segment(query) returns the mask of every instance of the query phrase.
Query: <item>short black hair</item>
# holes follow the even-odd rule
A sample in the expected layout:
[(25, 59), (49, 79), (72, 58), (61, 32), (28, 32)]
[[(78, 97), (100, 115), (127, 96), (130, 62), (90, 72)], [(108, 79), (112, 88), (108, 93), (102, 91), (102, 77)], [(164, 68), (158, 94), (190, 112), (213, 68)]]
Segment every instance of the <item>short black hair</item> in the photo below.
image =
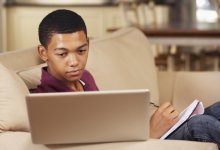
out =
[(70, 10), (63, 9), (59, 9), (50, 13), (46, 16), (44, 17), (39, 26), (38, 32), (40, 44), (41, 43), (46, 49), (53, 35), (53, 34), (58, 33), (56, 34), (69, 33), (73, 33), (79, 31), (84, 31), (86, 36), (87, 36), (87, 31), (85, 23), (81, 16), (74, 12)]

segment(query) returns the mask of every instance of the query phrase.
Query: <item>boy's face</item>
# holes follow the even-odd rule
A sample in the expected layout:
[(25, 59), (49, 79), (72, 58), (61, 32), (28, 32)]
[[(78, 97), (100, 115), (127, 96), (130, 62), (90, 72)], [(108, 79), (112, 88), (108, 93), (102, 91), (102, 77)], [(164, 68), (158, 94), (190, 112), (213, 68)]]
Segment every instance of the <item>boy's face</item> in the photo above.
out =
[(47, 49), (46, 50), (43, 46), (39, 46), (38, 49), (39, 54), (42, 59), (47, 62), (48, 68), (48, 72), (57, 79), (67, 83), (77, 81), (79, 80), (82, 74), (86, 64), (88, 55), (89, 47), (89, 43), (84, 31), (78, 31), (78, 32), (63, 34), (54, 34), (52, 37)]

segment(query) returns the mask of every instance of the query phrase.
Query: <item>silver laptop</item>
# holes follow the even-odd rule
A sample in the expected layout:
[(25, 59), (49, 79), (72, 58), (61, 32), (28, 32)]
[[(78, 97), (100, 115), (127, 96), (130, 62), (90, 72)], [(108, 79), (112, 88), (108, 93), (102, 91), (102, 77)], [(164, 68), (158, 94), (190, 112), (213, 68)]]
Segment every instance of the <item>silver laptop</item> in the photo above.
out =
[(48, 93), (30, 94), (26, 96), (26, 99), (32, 139), (33, 143), (40, 144), (55, 144), (78, 143), (91, 143), (123, 141), (130, 141), (147, 140), (148, 136), (149, 120), (148, 115), (149, 95), (149, 91), (144, 89), (138, 90), (127, 90), (107, 91), (85, 92)]

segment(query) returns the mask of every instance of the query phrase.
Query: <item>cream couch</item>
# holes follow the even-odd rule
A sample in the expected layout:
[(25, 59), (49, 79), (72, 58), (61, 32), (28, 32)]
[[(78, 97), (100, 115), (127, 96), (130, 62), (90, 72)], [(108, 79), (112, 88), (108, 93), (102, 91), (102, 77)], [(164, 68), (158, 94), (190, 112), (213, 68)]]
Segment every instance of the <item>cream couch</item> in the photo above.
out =
[[(94, 76), (98, 85), (101, 90), (118, 89), (148, 88), (151, 93), (151, 101), (157, 104), (167, 101), (171, 102), (180, 110), (187, 105), (195, 98), (201, 98), (206, 106), (217, 100), (220, 96), (219, 92), (217, 91), (220, 80), (220, 74), (216, 72), (202, 73), (181, 72), (177, 73), (171, 72), (157, 72), (149, 42), (142, 32), (134, 28), (125, 28), (105, 37), (97, 39), (91, 41), (89, 57), (87, 68)], [(32, 49), (14, 51), (0, 54), (0, 132), (0, 150), (33, 150), (37, 149), (44, 150), (90, 150), (113, 149), (117, 150), (150, 149), (160, 150), (169, 149), (186, 149), (190, 150), (201, 149), (206, 149), (211, 150), (218, 149), (216, 145), (211, 143), (191, 142), (187, 141), (167, 140), (151, 140), (139, 142), (128, 142), (73, 145), (37, 145), (32, 143), (30, 137), (28, 121), (24, 96), (28, 93), (28, 88), (34, 88), (40, 81), (40, 69), (44, 64), (40, 61), (36, 52), (36, 48), (30, 48)]]

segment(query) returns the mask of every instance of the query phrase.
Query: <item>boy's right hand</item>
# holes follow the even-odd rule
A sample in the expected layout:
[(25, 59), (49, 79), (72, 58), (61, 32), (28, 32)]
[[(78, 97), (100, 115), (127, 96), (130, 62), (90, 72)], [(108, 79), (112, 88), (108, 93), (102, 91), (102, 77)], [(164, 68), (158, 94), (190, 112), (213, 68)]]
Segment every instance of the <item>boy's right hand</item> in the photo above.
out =
[(162, 104), (155, 112), (151, 117), (150, 122), (150, 138), (159, 138), (166, 132), (179, 120), (178, 115), (179, 117), (179, 112), (176, 110), (174, 108), (171, 104), (172, 103), (167, 102), (163, 104)]

